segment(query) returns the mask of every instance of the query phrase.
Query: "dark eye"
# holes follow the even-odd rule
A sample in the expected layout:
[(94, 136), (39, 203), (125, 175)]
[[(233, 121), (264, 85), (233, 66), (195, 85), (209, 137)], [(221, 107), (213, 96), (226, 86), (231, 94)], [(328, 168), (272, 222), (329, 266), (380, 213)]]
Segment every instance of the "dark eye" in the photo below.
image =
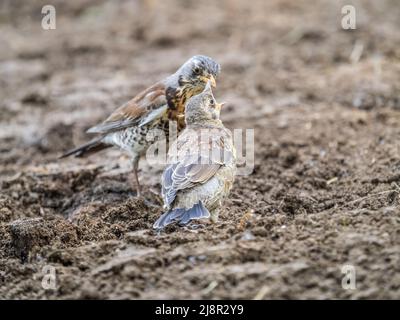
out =
[(214, 99), (210, 99), (209, 104), (210, 102), (210, 106), (214, 106), (215, 104), (215, 103)]
[(197, 65), (195, 68), (194, 66), (193, 72), (196, 74), (200, 74), (201, 70)]

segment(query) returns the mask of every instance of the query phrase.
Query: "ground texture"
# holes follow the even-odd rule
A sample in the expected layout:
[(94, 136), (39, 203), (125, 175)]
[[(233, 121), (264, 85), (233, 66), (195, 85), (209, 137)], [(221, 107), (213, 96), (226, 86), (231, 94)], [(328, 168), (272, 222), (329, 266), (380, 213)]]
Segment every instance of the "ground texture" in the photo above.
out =
[[(0, 5), (0, 298), (58, 299), (63, 298), (280, 298), (400, 298), (400, 32), (400, 8), (397, 1), (178, 1), (37, 1), (7, 0)], [(115, 108), (155, 81), (171, 73), (190, 56), (200, 53), (214, 57), (223, 67), (215, 94), (218, 100), (229, 102), (222, 117), (229, 128), (255, 129), (255, 168), (251, 175), (237, 177), (230, 199), (226, 203), (219, 223), (196, 230), (169, 228), (161, 234), (154, 233), (150, 228), (162, 211), (161, 207), (152, 207), (135, 198), (130, 186), (130, 159), (113, 148), (89, 158), (56, 160), (62, 152), (89, 139), (84, 130), (104, 119)], [(157, 202), (154, 192), (159, 192), (160, 170), (141, 162), (141, 179), (150, 200)], [(346, 31), (341, 28), (341, 7), (351, 2), (357, 9), (357, 30)], [(57, 29), (46, 31), (41, 28), (41, 7), (51, 2), (57, 9)], [(356, 290), (343, 290), (341, 267), (348, 264), (356, 269)], [(41, 284), (45, 265), (56, 267), (56, 290), (45, 290)]]

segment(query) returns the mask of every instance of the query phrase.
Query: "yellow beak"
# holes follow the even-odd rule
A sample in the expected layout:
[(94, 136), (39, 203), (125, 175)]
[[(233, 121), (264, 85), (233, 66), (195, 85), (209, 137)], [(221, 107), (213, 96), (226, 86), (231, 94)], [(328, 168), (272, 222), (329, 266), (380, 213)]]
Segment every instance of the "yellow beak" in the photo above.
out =
[(208, 77), (204, 76), (203, 75), (200, 79), (205, 83), (207, 83), (209, 81), (211, 82), (211, 86), (215, 88), (216, 86), (216, 81), (213, 75), (210, 74)]
[(216, 104), (217, 110), (221, 110), (221, 108), (227, 103), (223, 102), (222, 103), (218, 103)]

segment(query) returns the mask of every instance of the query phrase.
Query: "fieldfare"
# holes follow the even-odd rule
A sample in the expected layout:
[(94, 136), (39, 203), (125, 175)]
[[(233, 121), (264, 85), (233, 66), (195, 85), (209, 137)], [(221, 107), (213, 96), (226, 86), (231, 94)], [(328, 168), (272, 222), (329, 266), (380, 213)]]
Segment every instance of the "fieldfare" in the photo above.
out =
[(220, 112), (222, 105), (216, 102), (209, 83), (202, 93), (191, 98), (186, 106), (185, 117), (186, 127), (170, 147), (168, 154), (168, 166), (165, 170), (162, 177), (162, 194), (166, 211), (154, 224), (154, 229), (161, 229), (174, 222), (184, 225), (195, 219), (210, 218), (212, 222), (216, 222), (223, 201), (228, 195), (233, 184), (236, 171), (236, 153), (230, 131), (226, 129), (220, 119)]
[(196, 55), (183, 64), (174, 74), (148, 88), (117, 109), (102, 123), (89, 129), (88, 133), (98, 134), (95, 138), (87, 143), (65, 153), (61, 158), (73, 155), (80, 157), (89, 155), (112, 146), (116, 146), (128, 152), (132, 159), (134, 180), (138, 196), (142, 195), (137, 173), (139, 160), (153, 142), (145, 138), (151, 129), (162, 129), (168, 137), (169, 121), (177, 121), (178, 132), (185, 127), (184, 114), (186, 101), (193, 96), (203, 91), (208, 82), (215, 86), (215, 80), (220, 72), (220, 65), (210, 58), (202, 55)]

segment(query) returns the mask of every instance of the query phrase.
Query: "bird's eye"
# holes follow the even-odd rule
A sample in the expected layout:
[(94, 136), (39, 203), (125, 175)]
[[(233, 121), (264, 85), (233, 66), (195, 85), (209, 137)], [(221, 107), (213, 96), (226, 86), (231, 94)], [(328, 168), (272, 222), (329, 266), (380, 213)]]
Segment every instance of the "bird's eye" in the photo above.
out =
[(196, 74), (200, 74), (201, 70), (200, 68), (196, 66), (193, 70), (194, 73)]
[(210, 106), (214, 106), (215, 104), (215, 103), (214, 99), (210, 99), (209, 104), (210, 102)]

